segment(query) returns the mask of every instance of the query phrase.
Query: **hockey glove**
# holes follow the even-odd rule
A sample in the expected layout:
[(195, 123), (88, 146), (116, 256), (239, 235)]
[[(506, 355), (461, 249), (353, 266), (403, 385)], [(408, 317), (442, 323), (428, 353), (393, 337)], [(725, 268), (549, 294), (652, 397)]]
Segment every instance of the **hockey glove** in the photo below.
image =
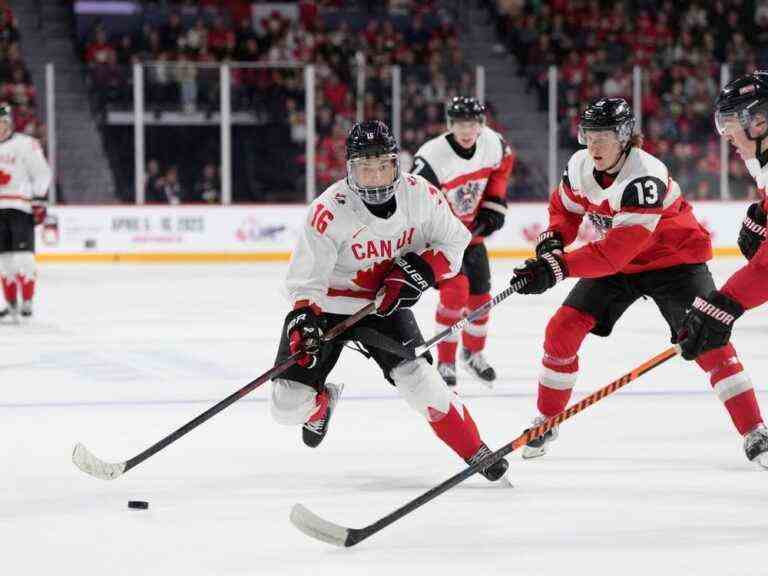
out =
[(287, 315), (285, 323), (290, 353), (293, 354), (300, 351), (304, 351), (305, 355), (301, 356), (297, 362), (301, 366), (309, 370), (316, 366), (321, 346), (322, 331), (319, 318), (314, 307), (308, 305), (293, 310)]
[(526, 280), (524, 286), (517, 291), (522, 294), (540, 294), (553, 287), (556, 283), (561, 281), (568, 277), (567, 267), (561, 256), (554, 253), (546, 253), (539, 257), (526, 260), (523, 266), (514, 269), (515, 274), (510, 282), (512, 284), (522, 279)]
[(561, 235), (559, 232), (552, 230), (548, 230), (541, 233), (538, 237), (535, 251), (537, 257), (541, 257), (543, 254), (552, 253), (562, 256), (564, 248), (563, 240)]
[(737, 302), (717, 291), (713, 291), (706, 298), (696, 297), (684, 320), (678, 335), (678, 340), (683, 358), (687, 360), (692, 360), (705, 352), (725, 346), (729, 342), (734, 321), (742, 315), (744, 311), (743, 307)]
[(473, 230), (472, 229), (473, 236), (480, 237), (486, 237), (499, 230), (504, 226), (505, 220), (506, 205), (500, 202), (490, 200), (486, 200), (480, 208), (475, 218)]
[(33, 220), (35, 225), (40, 225), (45, 221), (47, 214), (47, 207), (43, 204), (32, 204), (32, 214)]
[(766, 224), (767, 218), (766, 213), (759, 202), (750, 205), (744, 218), (738, 238), (738, 245), (743, 255), (749, 260), (755, 255), (766, 237)]
[(422, 257), (415, 253), (409, 253), (402, 257), (395, 258), (393, 267), (383, 281), (377, 300), (377, 315), (388, 316), (400, 308), (413, 306), (424, 292), (435, 284), (434, 274), (430, 266)]

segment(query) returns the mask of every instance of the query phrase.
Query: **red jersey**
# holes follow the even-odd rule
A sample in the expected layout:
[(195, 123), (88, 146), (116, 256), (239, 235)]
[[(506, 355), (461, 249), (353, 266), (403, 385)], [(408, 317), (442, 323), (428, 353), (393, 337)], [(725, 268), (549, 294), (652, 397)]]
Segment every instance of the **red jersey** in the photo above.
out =
[[(759, 306), (768, 300), (768, 252), (768, 243), (763, 242), (757, 252), (749, 262), (731, 276), (721, 289), (721, 292), (740, 303), (744, 309), (750, 309)], [(755, 180), (759, 194), (763, 199), (762, 203), (764, 210), (768, 208), (768, 198), (766, 198), (766, 185), (768, 185), (768, 164), (762, 167), (757, 159), (746, 160), (746, 167)]]
[(696, 219), (690, 206), (682, 196), (679, 186), (671, 177), (666, 166), (660, 160), (638, 148), (632, 147), (620, 171), (614, 175), (598, 172), (591, 157), (586, 149), (579, 150), (570, 159), (559, 187), (551, 195), (549, 207), (550, 220), (549, 229), (560, 233), (566, 246), (573, 243), (585, 214), (601, 236), (599, 240), (564, 254), (570, 277), (600, 277), (619, 273), (632, 274), (684, 264), (705, 262), (713, 257), (709, 233)]

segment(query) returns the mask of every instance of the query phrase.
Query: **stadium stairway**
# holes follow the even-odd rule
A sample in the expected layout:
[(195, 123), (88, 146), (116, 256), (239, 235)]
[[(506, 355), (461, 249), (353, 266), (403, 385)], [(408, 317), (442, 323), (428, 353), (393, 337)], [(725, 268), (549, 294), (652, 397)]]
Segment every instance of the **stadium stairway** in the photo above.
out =
[[(473, 2), (462, 40), (462, 44), (467, 62), (472, 65), (484, 65), (485, 71), (486, 99), (495, 105), (497, 119), (505, 129), (505, 136), (516, 150), (521, 160), (530, 166), (536, 187), (542, 198), (546, 198), (548, 194), (548, 120), (546, 112), (538, 112), (537, 98), (534, 92), (526, 93), (526, 79), (517, 75), (517, 60), (507, 50), (499, 45), (496, 29), (491, 22), (487, 10)], [(558, 175), (567, 157), (562, 149), (558, 154)]]
[(55, 66), (57, 173), (57, 180), (64, 199), (68, 203), (116, 203), (115, 185), (96, 120), (90, 106), (84, 71), (73, 42), (74, 28), (71, 3), (63, 0), (42, 0), (35, 2), (28, 0), (10, 0), (9, 4), (17, 19), (21, 40), (21, 49), (24, 60), (30, 70), (37, 93), (39, 117), (45, 117), (45, 63), (52, 62)]

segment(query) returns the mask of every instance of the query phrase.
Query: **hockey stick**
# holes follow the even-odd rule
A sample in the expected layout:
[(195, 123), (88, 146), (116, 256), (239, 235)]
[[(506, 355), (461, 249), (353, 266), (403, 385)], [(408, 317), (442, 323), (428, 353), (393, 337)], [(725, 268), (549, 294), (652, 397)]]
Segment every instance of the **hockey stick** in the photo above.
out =
[(481, 317), (488, 311), (513, 294), (520, 290), (526, 283), (525, 278), (512, 283), (509, 287), (497, 294), (489, 301), (471, 311), (466, 317), (443, 330), (424, 343), (418, 346), (414, 350), (414, 357), (420, 356), (453, 334), (462, 331), (468, 324)]
[[(269, 380), (282, 373), (298, 361), (304, 352), (298, 351), (290, 356), (281, 363), (276, 365), (249, 383), (182, 426), (142, 452), (123, 462), (113, 463), (105, 462), (94, 455), (81, 443), (76, 444), (72, 456), (73, 463), (82, 471), (102, 480), (108, 480), (115, 479), (169, 445)], [(329, 330), (321, 339), (325, 342), (330, 341), (365, 317), (375, 309), (375, 303), (370, 303)]]
[(514, 440), (491, 454), (483, 460), (476, 463), (371, 524), (362, 528), (347, 528), (326, 520), (315, 514), (301, 504), (295, 504), (290, 515), (290, 520), (296, 527), (307, 535), (318, 540), (342, 547), (351, 547), (373, 535), (447, 491), (483, 469), (491, 465), (513, 451), (541, 436), (551, 429), (678, 354), (679, 350), (678, 346), (672, 346), (606, 386), (597, 390), (557, 415), (547, 420), (538, 426), (526, 430)]

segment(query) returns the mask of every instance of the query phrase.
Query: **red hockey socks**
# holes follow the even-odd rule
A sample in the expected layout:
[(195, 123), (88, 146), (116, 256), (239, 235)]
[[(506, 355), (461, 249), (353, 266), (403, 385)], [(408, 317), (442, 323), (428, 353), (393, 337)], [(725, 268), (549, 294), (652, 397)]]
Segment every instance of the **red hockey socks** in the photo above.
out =
[(540, 413), (547, 417), (555, 416), (566, 407), (576, 381), (578, 370), (578, 351), (585, 337), (596, 323), (592, 316), (568, 306), (561, 306), (549, 322), (546, 329), (542, 367), (539, 379), (538, 397), (537, 406)]
[(17, 301), (17, 285), (15, 277), (8, 278), (6, 277), (2, 277), (2, 283), (5, 300), (10, 303)]
[(448, 413), (444, 414), (432, 407), (428, 408), (430, 425), (438, 437), (465, 461), (474, 455), (482, 444), (477, 427), (466, 407), (456, 398), (450, 404)]
[[(439, 284), (440, 299), (435, 318), (438, 331), (451, 326), (462, 319), (464, 310), (469, 297), (469, 280), (463, 273), (458, 275)], [(455, 364), (456, 353), (458, 342), (458, 334), (452, 334), (437, 346), (439, 363)]]
[[(479, 318), (468, 324), (464, 329), (462, 335), (462, 342), (464, 347), (472, 353), (478, 352), (484, 349), (487, 335), (489, 316), (489, 311)], [(480, 295), (469, 295), (467, 305), (470, 311), (471, 311), (483, 305), (491, 300), (491, 295), (487, 293)]]
[(729, 344), (721, 348), (702, 354), (696, 361), (702, 369), (709, 374), (711, 386), (717, 395), (724, 404), (736, 428), (741, 435), (748, 433), (763, 422), (751, 380), (743, 368), (732, 345)]

